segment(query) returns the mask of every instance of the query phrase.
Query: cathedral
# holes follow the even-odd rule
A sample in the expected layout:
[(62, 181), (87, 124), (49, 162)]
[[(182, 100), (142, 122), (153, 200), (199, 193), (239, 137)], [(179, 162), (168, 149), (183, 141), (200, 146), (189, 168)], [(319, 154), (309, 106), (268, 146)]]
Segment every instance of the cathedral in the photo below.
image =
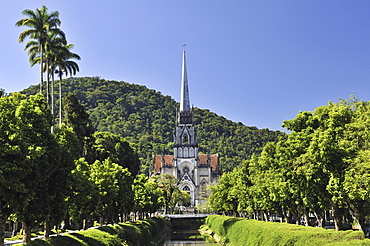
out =
[(168, 174), (172, 175), (179, 180), (179, 189), (188, 192), (191, 196), (190, 205), (193, 207), (206, 201), (210, 194), (210, 190), (207, 190), (207, 186), (215, 184), (218, 180), (219, 162), (218, 154), (198, 154), (198, 143), (194, 123), (193, 110), (190, 106), (187, 73), (186, 65), (185, 50), (183, 50), (182, 67), (181, 92), (180, 106), (177, 112), (177, 116), (175, 128), (173, 151), (173, 155), (157, 155), (153, 156), (153, 162), (154, 174)]

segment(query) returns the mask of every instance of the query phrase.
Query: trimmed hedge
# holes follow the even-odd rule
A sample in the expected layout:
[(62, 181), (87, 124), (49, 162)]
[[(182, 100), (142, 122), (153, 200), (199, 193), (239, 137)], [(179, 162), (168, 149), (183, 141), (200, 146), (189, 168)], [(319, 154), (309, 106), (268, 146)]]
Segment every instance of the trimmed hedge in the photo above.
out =
[(27, 243), (27, 246), (64, 246), (68, 245), (79, 246), (120, 246), (124, 245), (131, 246), (142, 246), (155, 245), (165, 235), (171, 230), (165, 219), (156, 217), (140, 221), (117, 224), (112, 226), (103, 226), (95, 229), (91, 229), (74, 233), (55, 236), (46, 241), (46, 240), (37, 239)]
[(298, 246), (317, 245), (349, 245), (353, 246), (360, 245), (370, 245), (370, 240), (365, 239), (363, 232), (350, 230), (346, 231), (337, 231), (330, 229), (300, 226), (292, 224), (271, 222), (266, 222), (243, 218), (239, 218), (217, 215), (213, 215), (206, 218), (206, 224), (215, 235), (217, 237), (221, 237), (224, 242), (228, 245), (236, 246), (261, 245), (267, 246), (286, 245)]

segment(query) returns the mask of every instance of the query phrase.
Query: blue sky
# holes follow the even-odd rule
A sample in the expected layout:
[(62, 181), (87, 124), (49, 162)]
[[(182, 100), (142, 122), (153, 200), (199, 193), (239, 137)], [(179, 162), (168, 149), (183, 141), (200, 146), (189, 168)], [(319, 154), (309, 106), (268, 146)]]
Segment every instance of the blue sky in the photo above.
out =
[(62, 1), (18, 0), (2, 4), (0, 19), (1, 38), (0, 43), (2, 57), (0, 67), (0, 87), (9, 92), (19, 91), (39, 82), (39, 66), (30, 68), (24, 45), (17, 42), (19, 34), (24, 29), (15, 27), (15, 22), (23, 17), (21, 10), (39, 8), (44, 4), (52, 11), (59, 10), (63, 28), (69, 42), (75, 45), (74, 51), (81, 56), (79, 76), (94, 76), (143, 85), (179, 100), (180, 94), (182, 43), (186, 43), (188, 77), (191, 104), (202, 109), (208, 109), (231, 120), (250, 126), (280, 130), (283, 121), (294, 118), (299, 111), (311, 111), (331, 100), (335, 102), (340, 98), (349, 98), (353, 93), (363, 100), (370, 100), (370, 0), (351, 1), (345, 0), (250, 0), (155, 0), (112, 0), (108, 1), (66, 0)]

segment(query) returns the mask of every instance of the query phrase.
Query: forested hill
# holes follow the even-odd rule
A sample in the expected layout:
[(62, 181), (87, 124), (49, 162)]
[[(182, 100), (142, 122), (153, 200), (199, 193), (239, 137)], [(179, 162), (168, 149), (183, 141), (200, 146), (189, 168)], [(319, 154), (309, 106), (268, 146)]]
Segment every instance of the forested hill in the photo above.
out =
[[(172, 97), (161, 95), (161, 93), (143, 86), (124, 82), (103, 80), (99, 77), (66, 78), (62, 84), (63, 96), (68, 92), (74, 92), (90, 116), (91, 120), (98, 131), (108, 131), (124, 136), (129, 142), (134, 143), (144, 166), (148, 167), (151, 162), (151, 155), (156, 154), (171, 154), (175, 122), (176, 109), (178, 105)], [(232, 169), (242, 161), (249, 158), (254, 153), (260, 152), (262, 146), (267, 142), (276, 140), (281, 136), (285, 136), (282, 132), (246, 126), (239, 122), (233, 122), (208, 110), (195, 108), (194, 113), (195, 123), (199, 144), (199, 150), (204, 153), (219, 154), (223, 170), (227, 171)], [(33, 86), (20, 93), (33, 94), (38, 92), (39, 86)]]

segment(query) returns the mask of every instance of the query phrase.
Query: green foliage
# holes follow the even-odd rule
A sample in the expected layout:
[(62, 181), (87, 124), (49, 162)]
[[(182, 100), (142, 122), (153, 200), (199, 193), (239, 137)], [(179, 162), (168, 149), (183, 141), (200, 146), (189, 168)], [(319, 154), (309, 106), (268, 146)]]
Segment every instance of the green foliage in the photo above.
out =
[(72, 218), (76, 221), (81, 223), (84, 219), (88, 219), (94, 212), (96, 200), (96, 196), (97, 190), (93, 182), (89, 179), (90, 175), (90, 169), (88, 163), (82, 158), (75, 162), (75, 169), (71, 173), (71, 180), (72, 178), (71, 187), (71, 194), (67, 198), (67, 203), (69, 208), (69, 212)]
[(173, 175), (167, 174), (166, 173), (158, 176), (153, 177), (158, 186), (162, 191), (162, 194), (164, 206), (165, 215), (166, 214), (168, 209), (171, 209), (173, 212), (173, 209), (178, 201), (179, 200), (175, 199), (175, 194), (180, 191), (179, 190), (178, 186), (179, 180), (175, 179)]
[(142, 218), (144, 214), (157, 212), (163, 204), (163, 194), (162, 189), (160, 189), (157, 183), (151, 177), (150, 179), (143, 174), (141, 174), (136, 177), (132, 186), (132, 189), (134, 193), (134, 197), (133, 201), (134, 201), (133, 211), (139, 213), (139, 217)]
[(79, 102), (75, 94), (69, 92), (63, 99), (63, 116), (65, 120), (65, 124), (69, 127), (72, 128), (78, 139), (80, 143), (80, 150), (83, 150), (84, 145), (88, 145), (87, 143), (90, 139), (95, 129), (91, 125), (89, 114), (85, 110), (85, 109)]
[(370, 103), (351, 98), (350, 100), (341, 100), (337, 103), (328, 102), (328, 105), (319, 107), (312, 112), (300, 112), (294, 119), (283, 122), (285, 127), (292, 132), (287, 137), (276, 142), (267, 143), (259, 156), (255, 155), (238, 168), (229, 173), (223, 174), (216, 186), (212, 187), (212, 194), (208, 201), (214, 210), (229, 213), (242, 212), (250, 215), (260, 213), (267, 214), (276, 213), (285, 218), (290, 223), (292, 218), (308, 217), (308, 213), (314, 213), (319, 221), (323, 220), (325, 211), (332, 210), (333, 217), (337, 230), (342, 229), (342, 222), (352, 224), (354, 219), (363, 231), (364, 224), (370, 213), (370, 206), (368, 202), (370, 198), (370, 184), (369, 180), (370, 162), (369, 156), (370, 128)]
[[(30, 27), (19, 35), (18, 42), (23, 42), (27, 38), (33, 39), (26, 44), (25, 50), (29, 48), (30, 61), (32, 67), (36, 62), (40, 63), (40, 92), (42, 95), (43, 79), (43, 68), (45, 60), (44, 57), (45, 49), (45, 45), (47, 41), (50, 34), (53, 34), (62, 38), (65, 39), (65, 33), (59, 29), (61, 22), (59, 18), (59, 11), (53, 11), (48, 14), (48, 8), (43, 5), (41, 9), (37, 9), (34, 11), (27, 9), (23, 10), (22, 13), (26, 18), (18, 20), (15, 24), (18, 27)], [(39, 54), (40, 58), (35, 61), (35, 54)], [(32, 48), (32, 47), (36, 48), (35, 53)]]
[[(151, 163), (151, 156), (155, 154), (171, 154), (177, 104), (170, 96), (164, 96), (159, 92), (149, 89), (144, 86), (123, 82), (103, 80), (98, 77), (70, 78), (62, 81), (63, 93), (71, 92), (75, 94), (82, 105), (89, 113), (93, 126), (99, 131), (107, 131), (123, 137), (133, 144), (139, 155), (142, 165), (142, 171), (148, 174)], [(239, 122), (235, 123), (207, 110), (195, 108), (194, 114), (200, 149), (204, 153), (219, 153), (223, 171), (231, 170), (245, 160), (250, 158), (253, 153), (259, 153), (266, 142), (275, 141), (284, 134), (278, 131), (271, 131), (267, 129), (260, 130), (255, 127), (248, 127)], [(36, 93), (37, 89), (33, 86), (23, 91), (23, 93), (30, 94)]]
[[(21, 139), (25, 147), (24, 152), (26, 154), (17, 166), (22, 163), (25, 165), (25, 170), (19, 169), (17, 171), (21, 177), (21, 183), (27, 190), (27, 194), (22, 195), (22, 201), (17, 204), (11, 206), (18, 219), (24, 222), (23, 225), (32, 226), (33, 223), (43, 220), (50, 212), (50, 208), (49, 204), (50, 196), (48, 192), (48, 180), (54, 169), (53, 164), (58, 164), (59, 160), (59, 147), (57, 141), (50, 132), (52, 121), (52, 117), (47, 104), (43, 97), (39, 94), (25, 98), (24, 96), (15, 94), (8, 97), (0, 98), (5, 100), (13, 100), (18, 103), (17, 108), (11, 107), (7, 110), (14, 110), (12, 114), (13, 122), (18, 129), (17, 134)], [(16, 177), (10, 175), (5, 178), (12, 182), (19, 182)], [(27, 237), (30, 231), (25, 230)], [(15, 201), (9, 201), (10, 203)]]
[(370, 245), (370, 240), (364, 238), (363, 233), (358, 231), (342, 231), (338, 232), (333, 230), (326, 230), (322, 228), (307, 227), (283, 223), (265, 222), (248, 219), (239, 218), (215, 215), (213, 215), (206, 218), (206, 225), (217, 235), (223, 237), (224, 241), (228, 242), (232, 245), (238, 246), (259, 245), (303, 245)]
[(125, 139), (118, 135), (108, 132), (95, 132), (93, 136), (93, 144), (91, 150), (91, 155), (93, 160), (98, 160), (103, 161), (109, 157), (112, 161), (112, 162), (116, 163), (124, 168), (128, 168), (128, 169), (135, 177), (139, 170), (139, 159), (135, 151)]
[(72, 172), (72, 193), (67, 199), (70, 211), (69, 212), (72, 218), (77, 222), (82, 224), (82, 221), (88, 219), (94, 214), (106, 219), (113, 221), (118, 221), (118, 216), (130, 212), (133, 198), (131, 187), (133, 180), (131, 173), (128, 170), (113, 162), (108, 158), (102, 161), (97, 160), (93, 164), (89, 164), (82, 158), (76, 162), (76, 168)]
[(145, 220), (113, 225), (115, 226), (103, 226), (96, 229), (92, 229), (84, 231), (52, 237), (47, 241), (38, 239), (25, 244), (28, 246), (63, 246), (67, 245), (86, 246), (114, 246), (118, 245), (139, 246), (143, 246), (156, 245), (162, 237), (168, 233), (170, 229), (164, 218), (150, 218)]

